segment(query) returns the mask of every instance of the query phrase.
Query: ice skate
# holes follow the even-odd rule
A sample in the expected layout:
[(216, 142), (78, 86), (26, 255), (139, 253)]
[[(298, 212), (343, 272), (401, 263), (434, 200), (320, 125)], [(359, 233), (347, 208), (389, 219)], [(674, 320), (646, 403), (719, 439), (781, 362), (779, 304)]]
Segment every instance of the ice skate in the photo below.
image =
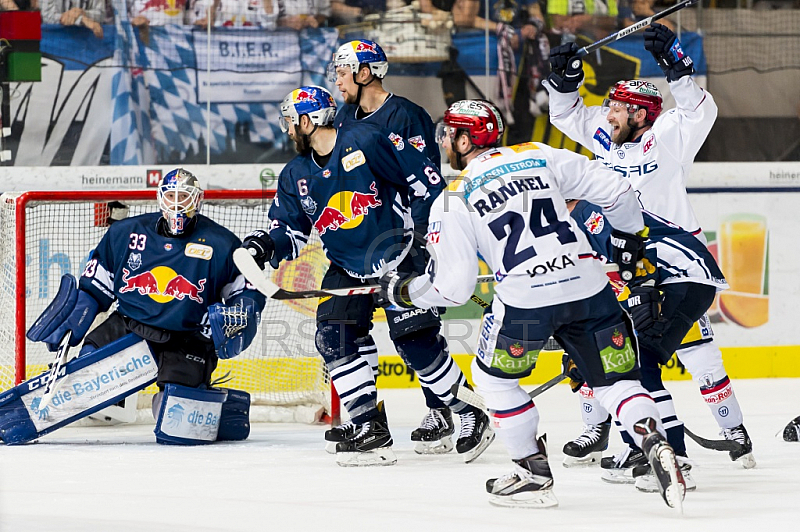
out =
[(752, 452), (752, 443), (746, 430), (743, 424), (730, 429), (723, 429), (721, 433), (726, 440), (735, 441), (741, 445), (740, 449), (729, 451), (729, 455), (732, 461), (738, 461), (746, 469), (750, 469), (756, 466), (756, 462)]
[(627, 446), (615, 456), (602, 458), (601, 463), (602, 472), (601, 479), (606, 482), (614, 484), (632, 484), (636, 481), (633, 476), (633, 471), (634, 467), (648, 464), (647, 459), (641, 451)]
[(360, 426), (353, 423), (353, 422), (349, 420), (344, 423), (333, 427), (325, 431), (324, 437), (326, 441), (326, 451), (330, 454), (336, 454), (336, 444), (351, 438), (360, 430)]
[(798, 417), (789, 422), (783, 431), (783, 437), (784, 441), (789, 442), (796, 442), (800, 441), (800, 415)]
[(538, 441), (540, 452), (519, 460), (512, 460), (515, 466), (513, 471), (501, 477), (487, 480), (486, 489), (489, 494), (489, 502), (497, 506), (519, 508), (545, 508), (557, 506), (558, 501), (552, 491), (553, 477), (548, 463), (544, 439), (540, 437)]
[(411, 435), (411, 440), (415, 442), (415, 452), (418, 454), (443, 454), (451, 451), (454, 447), (453, 442), (451, 437), (455, 431), (451, 412), (449, 408), (443, 408), (439, 409), (430, 409), (423, 419), (420, 427), (414, 430)]
[(456, 443), (456, 449), (459, 454), (463, 454), (466, 463), (470, 463), (479, 457), (493, 441), (495, 437), (489, 418), (484, 412), (478, 409), (474, 409), (459, 415), (461, 424), (459, 437)]
[(344, 467), (353, 466), (379, 466), (394, 465), (397, 461), (396, 456), (391, 447), (393, 442), (388, 426), (386, 415), (384, 409), (380, 408), (378, 415), (359, 426), (359, 430), (352, 438), (336, 444), (336, 456), (337, 464)]
[(602, 451), (606, 450), (608, 446), (611, 422), (611, 417), (609, 414), (607, 420), (597, 425), (585, 425), (583, 433), (575, 439), (566, 443), (563, 449), (565, 455), (563, 463), (563, 467), (577, 467), (595, 465), (600, 463), (602, 456)]
[[(649, 463), (634, 468), (633, 473), (636, 489), (643, 492), (652, 493), (656, 493), (660, 491), (658, 482)], [(687, 491), (692, 491), (696, 490), (696, 483), (691, 474), (692, 465), (686, 458), (679, 456), (675, 456), (681, 471)]]
[(667, 441), (656, 429), (657, 423), (655, 419), (647, 417), (641, 420), (634, 425), (635, 432), (643, 437), (641, 448), (647, 457), (660, 492), (667, 505), (682, 513), (686, 487), (681, 469), (678, 465), (674, 451)]

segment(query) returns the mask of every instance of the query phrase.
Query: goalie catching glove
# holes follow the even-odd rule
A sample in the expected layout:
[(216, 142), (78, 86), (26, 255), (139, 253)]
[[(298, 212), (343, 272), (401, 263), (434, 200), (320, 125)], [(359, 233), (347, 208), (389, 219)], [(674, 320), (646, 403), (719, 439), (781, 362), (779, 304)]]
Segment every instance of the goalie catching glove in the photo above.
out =
[(662, 24), (654, 23), (644, 31), (644, 45), (646, 50), (651, 52), (656, 61), (661, 68), (669, 82), (673, 82), (686, 75), (690, 75), (694, 72), (692, 59), (684, 53), (674, 32)]
[(637, 266), (637, 262), (644, 258), (645, 250), (645, 242), (649, 233), (649, 228), (645, 227), (643, 230), (635, 234), (626, 233), (615, 229), (611, 231), (612, 261), (619, 266), (619, 273), (622, 280), (626, 282), (633, 280), (636, 274)]
[(417, 275), (405, 273), (400, 273), (392, 271), (385, 274), (378, 280), (381, 287), (378, 297), (378, 304), (383, 306), (385, 302), (392, 306), (399, 308), (415, 308), (411, 300), (408, 289), (411, 282)]
[(217, 303), (209, 307), (208, 318), (212, 338), (219, 359), (229, 359), (238, 355), (250, 345), (255, 337), (260, 319), (260, 314), (254, 300), (247, 297), (239, 296), (233, 300), (231, 305), (225, 305)]

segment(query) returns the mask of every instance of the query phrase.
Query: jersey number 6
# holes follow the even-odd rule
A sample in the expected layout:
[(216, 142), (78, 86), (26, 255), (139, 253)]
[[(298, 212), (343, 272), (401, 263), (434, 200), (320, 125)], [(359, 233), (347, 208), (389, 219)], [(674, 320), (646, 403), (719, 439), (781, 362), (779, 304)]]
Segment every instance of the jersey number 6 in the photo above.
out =
[[(503, 257), (503, 265), (506, 272), (510, 272), (513, 268), (537, 255), (533, 246), (517, 251), (518, 244), (526, 225), (525, 220), (520, 213), (508, 211), (488, 224), (494, 236), (499, 240), (508, 237)], [(562, 245), (578, 241), (568, 222), (559, 219), (552, 199), (548, 198), (533, 199), (529, 229), (536, 238), (556, 233), (559, 241)], [(542, 223), (543, 218), (547, 225)], [(510, 229), (506, 233), (506, 227)]]

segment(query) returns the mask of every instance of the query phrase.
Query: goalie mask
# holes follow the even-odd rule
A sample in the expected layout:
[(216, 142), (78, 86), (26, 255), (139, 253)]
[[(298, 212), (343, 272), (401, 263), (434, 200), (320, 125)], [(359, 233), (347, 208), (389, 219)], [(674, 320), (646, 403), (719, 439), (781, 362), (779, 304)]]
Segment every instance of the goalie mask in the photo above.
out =
[(182, 168), (178, 168), (170, 172), (163, 177), (158, 187), (158, 204), (165, 220), (168, 232), (172, 235), (180, 235), (188, 230), (191, 220), (199, 213), (203, 198), (203, 191), (197, 179), (193, 174)]
[(641, 80), (634, 80), (630, 81), (619, 81), (609, 90), (609, 98), (605, 99), (603, 103), (604, 112), (608, 112), (609, 107), (614, 104), (611, 102), (621, 102), (626, 105), (629, 115), (631, 115), (640, 109), (644, 109), (646, 113), (645, 119), (648, 124), (652, 124), (660, 114), (662, 110), (663, 99), (659, 90), (655, 85), (649, 82)]
[(351, 41), (340, 46), (333, 55), (333, 60), (327, 65), (327, 75), (328, 79), (331, 83), (335, 83), (337, 78), (336, 68), (349, 67), (354, 77), (362, 65), (367, 65), (372, 73), (376, 78), (383, 79), (386, 75), (388, 71), (388, 61), (386, 55), (380, 46), (376, 42), (363, 39)]

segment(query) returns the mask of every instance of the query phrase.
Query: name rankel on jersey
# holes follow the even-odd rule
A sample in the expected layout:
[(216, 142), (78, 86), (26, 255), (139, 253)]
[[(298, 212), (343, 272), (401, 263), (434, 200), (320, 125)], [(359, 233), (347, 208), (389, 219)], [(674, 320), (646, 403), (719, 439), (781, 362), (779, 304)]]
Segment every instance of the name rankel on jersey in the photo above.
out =
[(542, 180), (542, 176), (535, 176), (531, 177), (512, 180), (507, 185), (502, 185), (495, 191), (491, 191), (485, 192), (491, 205), (487, 204), (487, 200), (483, 198), (472, 203), (472, 207), (478, 212), (481, 217), (495, 209), (499, 206), (504, 204), (509, 197), (512, 197), (524, 191), (540, 190), (549, 189), (550, 185)]

